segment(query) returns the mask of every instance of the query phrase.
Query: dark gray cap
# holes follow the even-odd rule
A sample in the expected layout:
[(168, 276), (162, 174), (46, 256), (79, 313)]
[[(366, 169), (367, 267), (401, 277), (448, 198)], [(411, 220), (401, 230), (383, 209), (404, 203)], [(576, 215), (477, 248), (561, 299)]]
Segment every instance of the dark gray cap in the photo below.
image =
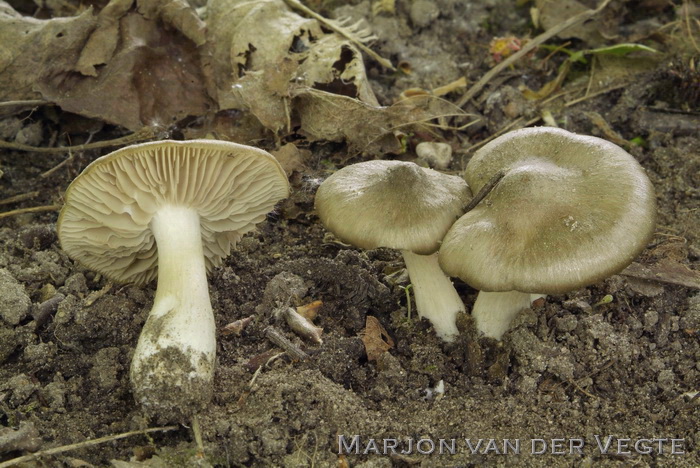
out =
[(656, 213), (654, 190), (643, 169), (633, 157), (617, 145), (596, 137), (578, 135), (558, 128), (540, 127), (513, 131), (490, 142), (475, 154), (466, 167), (465, 178), (475, 193), (501, 170), (506, 174), (485, 199), (453, 225), (443, 241), (439, 257), (441, 266), (447, 274), (458, 277), (477, 289), (485, 291), (516, 291), (549, 294), (561, 293), (591, 284), (622, 270), (644, 249), (653, 234)]
[(448, 175), (407, 162), (376, 160), (351, 165), (337, 171), (322, 183), (316, 194), (316, 209), (323, 224), (341, 239), (353, 245), (367, 249), (382, 247), (406, 250), (425, 255), (433, 253), (439, 248), (439, 243), (451, 225), (463, 212), (464, 207), (471, 197), (470, 189), (462, 178)]

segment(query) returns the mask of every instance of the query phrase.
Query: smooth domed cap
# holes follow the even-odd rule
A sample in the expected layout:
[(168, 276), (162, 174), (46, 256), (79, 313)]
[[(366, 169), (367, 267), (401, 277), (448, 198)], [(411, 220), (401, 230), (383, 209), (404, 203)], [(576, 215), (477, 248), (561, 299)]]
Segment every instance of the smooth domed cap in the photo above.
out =
[(318, 214), (323, 224), (342, 240), (359, 247), (369, 249), (384, 247), (412, 251), (419, 254), (431, 254), (439, 248), (439, 243), (451, 225), (463, 212), (464, 207), (471, 197), (471, 193), (465, 181), (461, 177), (447, 175), (409, 162), (376, 160), (351, 165), (337, 171), (322, 183), (317, 192), (315, 202)]
[(129, 146), (95, 160), (69, 186), (58, 222), (58, 233), (62, 247), (72, 258), (114, 280), (122, 282), (147, 283), (157, 276), (157, 248), (149, 223), (160, 206), (169, 205), (190, 206), (199, 212), (205, 262), (208, 270), (220, 264), (243, 234), (253, 229), (280, 200), (288, 196), (289, 188), (286, 176), (274, 157), (260, 149), (223, 141), (207, 140), (161, 141)]
[(485, 199), (456, 222), (445, 237), (440, 252), (440, 264), (447, 274), (458, 277), (477, 289), (487, 291), (512, 291), (551, 294), (565, 292), (594, 283), (623, 269), (644, 249), (653, 234), (656, 208), (653, 188), (644, 171), (634, 158), (621, 148), (600, 138), (577, 135), (561, 129), (541, 127), (518, 130), (499, 137), (479, 150), (466, 166), (465, 178), (474, 191), (478, 191), (501, 170), (506, 174)]

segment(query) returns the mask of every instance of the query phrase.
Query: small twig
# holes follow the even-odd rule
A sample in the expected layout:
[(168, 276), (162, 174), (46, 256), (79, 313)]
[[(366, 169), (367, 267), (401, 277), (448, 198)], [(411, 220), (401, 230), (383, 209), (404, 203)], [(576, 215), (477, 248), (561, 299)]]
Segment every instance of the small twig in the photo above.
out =
[(274, 361), (286, 353), (282, 352), (274, 355), (269, 358), (265, 363), (260, 365), (255, 371), (253, 376), (250, 381), (248, 385), (248, 389), (238, 398), (237, 405), (241, 408), (245, 402), (252, 391), (255, 383), (262, 370)]
[(42, 100), (15, 100), (17, 101), (12, 101), (0, 102), (0, 108), (8, 107), (23, 106), (31, 106), (50, 105), (54, 103)]
[(285, 337), (277, 330), (272, 326), (267, 326), (264, 331), (266, 337), (273, 343), (286, 351), (292, 359), (303, 361), (309, 359), (309, 355), (298, 347)]
[(0, 205), (11, 204), (31, 199), (39, 195), (41, 193), (38, 191), (35, 191), (16, 195), (0, 200)]
[(603, 94), (607, 94), (607, 93), (624, 87), (628, 85), (627, 83), (621, 83), (590, 94), (585, 95), (579, 98), (569, 101), (564, 104), (564, 107), (568, 108), (579, 103), (593, 98)]
[(596, 9), (585, 11), (568, 19), (562, 23), (556, 25), (528, 42), (517, 52), (495, 66), (490, 70), (461, 97), (456, 106), (462, 107), (481, 91), (494, 77), (527, 54), (541, 44), (563, 31), (567, 29), (583, 22), (602, 11), (608, 4), (612, 0), (604, 0)]
[(155, 137), (155, 131), (149, 127), (145, 127), (133, 133), (119, 138), (92, 143), (73, 146), (59, 147), (37, 147), (11, 142), (0, 140), (0, 148), (5, 148), (13, 150), (22, 151), (44, 153), (60, 153), (72, 151), (75, 152), (114, 146), (118, 146)]
[(197, 456), (198, 458), (203, 459), (204, 457), (204, 448), (201, 430), (198, 417), (195, 414), (192, 419), (192, 428), (194, 436), (198, 451)]
[(55, 312), (56, 312), (59, 305), (65, 298), (64, 294), (60, 293), (54, 294), (54, 296), (38, 305), (36, 309), (32, 312), (32, 316), (36, 322), (36, 326), (39, 327), (48, 321), (49, 317)]
[(48, 178), (49, 177), (58, 170), (73, 160), (74, 158), (75, 153), (71, 151), (69, 151), (69, 157), (64, 160), (52, 168), (43, 173), (39, 175), (39, 178), (44, 179)]
[[(519, 117), (497, 131), (493, 134), (487, 138), (471, 146), (464, 150), (460, 150), (460, 153), (466, 154), (482, 146), (496, 138), (509, 130), (514, 127), (522, 123), (524, 119), (523, 117)], [(539, 120), (541, 118), (537, 117), (533, 123)], [(525, 127), (528, 124), (524, 124)]]
[(0, 212), (0, 219), (20, 214), (49, 211), (57, 211), (61, 209), (63, 205), (44, 205), (46, 206), (41, 206), (26, 208), (17, 209), (5, 212)]
[(575, 389), (587, 396), (591, 398), (595, 398), (597, 397), (579, 386), (574, 380), (571, 380), (570, 383)]
[(97, 291), (93, 291), (84, 299), (83, 303), (83, 307), (88, 308), (93, 305), (96, 301), (108, 293), (111, 289), (113, 285), (111, 281), (108, 281), (104, 286), (104, 287)]
[(248, 385), (248, 392), (252, 391), (255, 382), (262, 371), (262, 369), (266, 367), (270, 364), (275, 360), (284, 355), (284, 353), (277, 353), (269, 358), (264, 364), (258, 367), (255, 372)]
[(53, 448), (16, 458), (0, 463), (0, 468), (7, 468), (23, 462), (31, 461), (43, 456), (53, 455), (92, 446), (137, 435), (142, 435), (154, 432), (163, 432), (177, 430), (179, 426), (167, 426), (165, 427), (151, 428), (139, 430), (87, 440), (82, 442)]
[(683, 4), (684, 16), (686, 26), (689, 39), (696, 51), (700, 53), (700, 48), (695, 40), (692, 28), (690, 22), (689, 0), (684, 0)]
[(400, 288), (404, 290), (406, 298), (407, 304), (407, 317), (410, 322), (412, 315), (412, 303), (410, 290), (411, 290), (413, 285), (411, 284), (406, 285), (408, 286), (402, 287), (404, 286), (399, 286)]
[(506, 172), (499, 171), (483, 186), (467, 205), (465, 209), (465, 213), (469, 212), (477, 206), (491, 191), (500, 181), (504, 176)]
[(291, 7), (299, 10), (318, 21), (338, 34), (344, 37), (360, 48), (383, 66), (395, 72), (396, 70), (389, 60), (384, 58), (365, 45), (346, 29), (335, 22), (324, 17), (304, 5), (298, 0), (285, 0)]

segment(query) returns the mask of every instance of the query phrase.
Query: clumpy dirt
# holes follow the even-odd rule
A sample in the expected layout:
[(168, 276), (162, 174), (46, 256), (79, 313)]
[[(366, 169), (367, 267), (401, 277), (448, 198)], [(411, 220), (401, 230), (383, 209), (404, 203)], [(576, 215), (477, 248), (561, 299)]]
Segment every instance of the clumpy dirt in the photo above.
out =
[[(218, 358), (213, 401), (199, 416), (205, 454), (199, 454), (191, 428), (180, 424), (169, 431), (134, 436), (31, 461), (21, 466), (111, 466), (173, 466), (396, 467), (487, 466), (700, 466), (700, 296), (697, 272), (700, 265), (700, 164), (698, 47), (673, 51), (657, 37), (663, 24), (669, 40), (683, 38), (681, 5), (648, 0), (645, 7), (612, 1), (619, 42), (646, 42), (666, 54), (617, 88), (550, 111), (560, 127), (579, 133), (641, 141), (629, 147), (655, 185), (659, 213), (655, 237), (636, 261), (652, 275), (617, 275), (590, 287), (535, 303), (517, 318), (501, 343), (478, 337), (468, 314), (459, 319), (460, 337), (452, 344), (440, 342), (427, 322), (408, 316), (407, 279), (399, 253), (389, 250), (361, 251), (339, 242), (324, 230), (313, 211), (313, 197), (318, 184), (338, 167), (365, 159), (337, 143), (310, 145), (310, 155), (291, 177), (293, 194), (210, 275), (210, 291), (218, 329)], [(155, 286), (117, 285), (71, 261), (60, 248), (55, 229), (56, 211), (14, 215), (0, 220), (0, 463), (26, 453), (154, 426), (134, 402), (128, 380), (129, 362), (153, 299)], [(368, 72), (379, 100), (387, 105), (408, 87), (431, 89), (466, 75), (472, 83), (493, 65), (487, 49), (493, 36), (534, 36), (527, 6), (514, 7), (512, 1), (397, 0), (395, 13), (372, 16), (370, 3), (310, 2), (329, 16), (368, 17), (379, 38), (375, 50), (412, 72), (391, 74), (368, 59)], [(557, 59), (543, 60), (544, 52), (503, 74), (467, 109), (482, 120), (467, 130), (441, 134), (457, 150), (449, 170), (456, 174), (473, 153), (471, 147), (513, 122), (516, 127), (541, 115), (542, 108), (523, 97), (519, 84), (536, 90), (556, 76)], [(0, 207), (4, 210), (59, 203), (68, 184), (87, 164), (108, 150), (81, 151), (48, 177), (41, 176), (68, 156), (1, 150), (0, 199), (36, 191), (30, 199)], [(83, 143), (91, 132), (96, 140), (120, 137), (121, 131), (47, 107), (0, 119), (0, 135), (4, 140), (36, 145)], [(274, 312), (279, 307), (304, 305), (319, 300), (324, 302), (314, 323), (324, 329), (322, 345), (305, 344)], [(376, 316), (395, 344), (375, 361), (368, 361), (361, 335), (368, 316)], [(304, 361), (288, 359), (267, 337), (265, 329), (271, 325), (311, 357)], [(221, 332), (227, 324), (251, 316), (255, 317), (238, 336)], [(456, 279), (455, 286), (469, 308), (478, 292)], [(439, 440), (455, 441), (455, 453), (439, 452)], [(384, 453), (384, 440), (397, 439), (396, 453)], [(415, 160), (412, 140), (402, 159)], [(569, 48), (586, 48), (576, 36)], [(256, 143), (273, 151), (274, 140)], [(339, 455), (339, 439), (350, 449)], [(401, 454), (413, 440), (413, 452)]]

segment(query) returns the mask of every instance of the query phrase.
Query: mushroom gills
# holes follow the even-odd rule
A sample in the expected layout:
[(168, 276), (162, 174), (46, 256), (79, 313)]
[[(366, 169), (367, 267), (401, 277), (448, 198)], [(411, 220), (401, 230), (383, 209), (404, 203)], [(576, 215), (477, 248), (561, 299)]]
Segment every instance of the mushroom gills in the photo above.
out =
[(508, 329), (514, 318), (524, 309), (529, 308), (532, 302), (547, 295), (526, 293), (517, 291), (495, 292), (480, 291), (474, 304), (472, 315), (475, 321), (477, 329), (485, 336), (499, 340)]
[(168, 411), (181, 411), (184, 417), (197, 412), (210, 400), (215, 359), (215, 324), (209, 294), (203, 250), (199, 216), (196, 210), (184, 206), (171, 205), (161, 207), (150, 222), (158, 250), (158, 284), (153, 306), (139, 339), (131, 365), (131, 379), (135, 397), (149, 412)]

